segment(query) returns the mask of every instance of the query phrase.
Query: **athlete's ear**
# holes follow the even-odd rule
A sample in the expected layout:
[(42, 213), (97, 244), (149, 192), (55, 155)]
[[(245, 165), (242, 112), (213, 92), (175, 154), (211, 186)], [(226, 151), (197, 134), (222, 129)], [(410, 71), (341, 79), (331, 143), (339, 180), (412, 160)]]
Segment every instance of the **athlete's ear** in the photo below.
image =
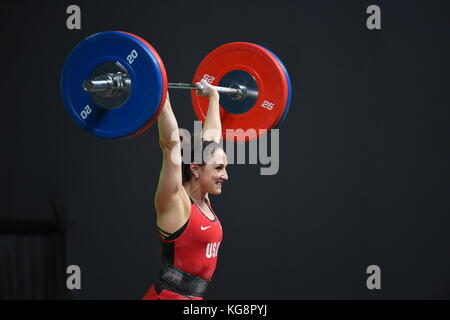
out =
[(201, 166), (196, 163), (192, 162), (190, 165), (190, 169), (193, 176), (197, 178), (198, 178), (201, 173)]

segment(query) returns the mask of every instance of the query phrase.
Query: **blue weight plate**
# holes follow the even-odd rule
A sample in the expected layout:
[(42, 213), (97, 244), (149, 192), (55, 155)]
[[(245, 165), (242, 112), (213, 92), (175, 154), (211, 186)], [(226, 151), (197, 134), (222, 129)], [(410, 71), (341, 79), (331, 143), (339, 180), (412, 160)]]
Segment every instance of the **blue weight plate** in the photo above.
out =
[(281, 66), (284, 71), (286, 78), (288, 86), (288, 98), (284, 112), (282, 116), (278, 122), (274, 127), (275, 128), (279, 128), (279, 127), (286, 117), (288, 112), (290, 108), (291, 103), (292, 89), (290, 77), (288, 73), (286, 68), (280, 58), (270, 50), (260, 45), (258, 45), (268, 51), (270, 53), (277, 59)]
[[(95, 34), (85, 39), (75, 47), (66, 61), (61, 78), (61, 90), (64, 103), (70, 115), (81, 128), (97, 136), (105, 138), (122, 138), (131, 136), (149, 127), (149, 122), (154, 121), (159, 110), (167, 84), (164, 80), (165, 70), (160, 58), (147, 45), (131, 34), (113, 31), (108, 31)], [(96, 104), (90, 96), (82, 87), (82, 83), (90, 77), (94, 69), (98, 66), (109, 62), (118, 63), (126, 69), (131, 80), (132, 87), (128, 97), (123, 104), (113, 109), (106, 109)]]

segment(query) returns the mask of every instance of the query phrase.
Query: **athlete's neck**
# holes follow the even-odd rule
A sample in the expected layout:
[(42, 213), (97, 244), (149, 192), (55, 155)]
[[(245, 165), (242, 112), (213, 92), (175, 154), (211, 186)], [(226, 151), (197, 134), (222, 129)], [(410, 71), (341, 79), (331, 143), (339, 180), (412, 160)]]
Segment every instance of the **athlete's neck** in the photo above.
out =
[(192, 182), (190, 181), (186, 183), (185, 182), (184, 187), (189, 197), (196, 203), (201, 206), (205, 201), (206, 198), (207, 200), (207, 193), (202, 192), (198, 183)]

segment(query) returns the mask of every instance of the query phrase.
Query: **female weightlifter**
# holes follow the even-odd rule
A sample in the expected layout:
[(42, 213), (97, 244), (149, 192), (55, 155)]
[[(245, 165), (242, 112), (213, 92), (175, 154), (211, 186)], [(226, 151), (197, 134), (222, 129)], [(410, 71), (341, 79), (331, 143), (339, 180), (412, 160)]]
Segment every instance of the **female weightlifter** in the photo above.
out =
[(219, 94), (213, 86), (202, 80), (203, 89), (196, 93), (209, 98), (209, 105), (202, 132), (203, 149), (211, 150), (202, 157), (202, 163), (194, 163), (191, 151), (191, 163), (182, 164), (181, 141), (179, 137), (177, 121), (172, 110), (168, 94), (163, 108), (158, 118), (160, 145), (163, 155), (163, 162), (155, 198), (155, 205), (157, 213), (157, 227), (160, 235), (161, 245), (161, 271), (155, 284), (151, 286), (143, 299), (152, 300), (183, 300), (187, 299), (202, 300), (205, 290), (213, 275), (217, 261), (217, 255), (222, 238), (222, 228), (218, 219), (211, 206), (208, 194), (217, 195), (221, 193), (222, 183), (228, 180), (227, 168), (227, 158), (223, 149), (216, 144), (220, 142), (222, 129), (219, 111)]

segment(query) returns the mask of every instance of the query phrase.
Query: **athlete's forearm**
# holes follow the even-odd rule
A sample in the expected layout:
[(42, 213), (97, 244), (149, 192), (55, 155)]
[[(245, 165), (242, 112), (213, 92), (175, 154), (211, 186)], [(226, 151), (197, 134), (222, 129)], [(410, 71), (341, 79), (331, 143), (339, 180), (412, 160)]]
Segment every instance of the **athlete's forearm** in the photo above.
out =
[(180, 143), (179, 133), (177, 121), (172, 109), (170, 101), (168, 94), (164, 106), (159, 115), (158, 119), (158, 123), (160, 144), (162, 148), (172, 148)]
[(208, 109), (203, 128), (203, 139), (206, 141), (214, 141), (219, 143), (222, 135), (222, 128), (220, 116), (219, 94), (209, 97), (209, 105)]

